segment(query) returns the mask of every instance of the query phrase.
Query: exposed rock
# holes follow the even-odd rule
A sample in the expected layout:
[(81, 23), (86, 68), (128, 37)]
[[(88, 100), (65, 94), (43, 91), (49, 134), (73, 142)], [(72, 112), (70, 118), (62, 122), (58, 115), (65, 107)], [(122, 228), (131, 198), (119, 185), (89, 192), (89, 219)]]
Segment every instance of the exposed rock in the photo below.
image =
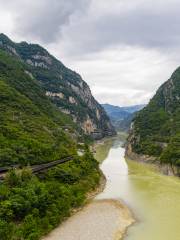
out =
[[(150, 101), (148, 105), (136, 115), (133, 121), (134, 122), (128, 139), (127, 152), (128, 155), (133, 154), (132, 158), (136, 158), (135, 153), (138, 154), (138, 158), (144, 159), (149, 159), (149, 155), (155, 158), (157, 162), (165, 164), (169, 164), (177, 167), (180, 166), (180, 104), (180, 66), (172, 75), (170, 79), (160, 86), (156, 93)], [(168, 173), (171, 170), (167, 170)]]
[(39, 82), (46, 92), (46, 96), (50, 97), (53, 103), (56, 104), (59, 109), (67, 114), (71, 114), (73, 121), (77, 123), (84, 131), (84, 133), (90, 135), (94, 138), (101, 138), (107, 136), (111, 136), (116, 133), (114, 128), (111, 124), (109, 118), (100, 104), (96, 101), (92, 95), (89, 87), (83, 80), (79, 74), (71, 70), (64, 66), (61, 62), (51, 55), (43, 48), (36, 44), (29, 44), (25, 42), (17, 43), (12, 42), (11, 40), (4, 36), (0, 37), (1, 44), (0, 47), (7, 50), (7, 44), (12, 47), (11, 52), (14, 51), (14, 55), (18, 54), (19, 58), (27, 64), (27, 71), (32, 73), (33, 77)]
[(52, 64), (52, 60), (51, 57), (47, 56), (40, 55), (36, 54), (37, 55), (33, 55), (32, 58), (36, 60), (40, 60), (45, 61), (47, 65), (51, 65)]
[(85, 122), (84, 120), (82, 127), (85, 133), (89, 135), (93, 133), (96, 128), (93, 124), (92, 120), (88, 118)]
[(157, 158), (152, 156), (140, 154), (138, 154), (132, 151), (132, 147), (130, 143), (129, 142), (126, 146), (125, 157), (134, 161), (140, 162), (142, 163), (154, 165), (162, 174), (170, 176), (176, 176), (180, 177), (180, 168), (176, 166), (170, 164), (160, 163)]
[(126, 147), (125, 156), (132, 160), (133, 160), (145, 163), (154, 163), (155, 160), (156, 162), (156, 158), (152, 156), (140, 154), (138, 154), (134, 152), (133, 152), (131, 143), (129, 141), (126, 145)]
[(32, 60), (30, 59), (28, 59), (26, 60), (27, 64), (34, 66), (34, 64)]
[(47, 69), (48, 69), (48, 67), (44, 62), (40, 62), (32, 61), (31, 59), (27, 59), (26, 62), (32, 66), (37, 67), (41, 67)]
[(76, 99), (70, 96), (69, 98), (69, 102), (72, 104), (77, 104), (76, 100), (74, 100)]
[(69, 115), (70, 114), (72, 113), (67, 109), (60, 108), (61, 112), (62, 112)]
[(16, 49), (12, 47), (7, 45), (7, 47), (11, 53), (12, 53), (17, 56), (19, 56), (17, 52), (16, 53)]
[(96, 115), (98, 120), (100, 120), (100, 113), (98, 109), (96, 109)]
[(41, 67), (46, 69), (50, 69), (49, 68), (44, 62), (35, 62), (37, 61), (33, 62), (33, 65), (36, 67)]
[(31, 74), (30, 72), (26, 70), (25, 73), (32, 79), (34, 79), (33, 74), (32, 76), (32, 72)]
[(64, 94), (60, 92), (58, 93), (48, 92), (47, 90), (46, 95), (46, 96), (53, 97), (59, 97), (57, 98), (63, 99), (64, 98)]

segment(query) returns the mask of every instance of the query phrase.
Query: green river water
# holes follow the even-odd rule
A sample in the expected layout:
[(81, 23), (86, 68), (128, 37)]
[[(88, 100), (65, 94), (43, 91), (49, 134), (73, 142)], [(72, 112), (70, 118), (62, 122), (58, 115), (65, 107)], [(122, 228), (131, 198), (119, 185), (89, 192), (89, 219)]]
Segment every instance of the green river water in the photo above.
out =
[(124, 148), (122, 148), (122, 142), (120, 138), (109, 139), (97, 147), (97, 152), (96, 156), (101, 163), (101, 168), (107, 178), (107, 182), (105, 190), (97, 196), (97, 199), (115, 199), (120, 200), (126, 204), (132, 211), (137, 222), (128, 229), (127, 234), (124, 238), (126, 240), (180, 240), (180, 179), (174, 177), (164, 176), (152, 167), (144, 164), (133, 161), (125, 160), (124, 157)]

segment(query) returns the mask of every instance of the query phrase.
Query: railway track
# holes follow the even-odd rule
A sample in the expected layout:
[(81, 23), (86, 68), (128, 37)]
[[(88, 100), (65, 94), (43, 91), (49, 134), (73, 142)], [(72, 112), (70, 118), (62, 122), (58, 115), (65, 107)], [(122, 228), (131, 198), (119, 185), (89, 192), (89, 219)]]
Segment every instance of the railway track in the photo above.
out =
[[(32, 169), (32, 173), (34, 174), (38, 174), (38, 173), (53, 167), (57, 165), (62, 164), (69, 161), (73, 160), (73, 156), (70, 156), (63, 158), (59, 160), (53, 161), (48, 163), (37, 165), (28, 166)], [(21, 166), (19, 165), (13, 165), (11, 166), (5, 167), (1, 167), (0, 170), (0, 179), (1, 181), (5, 179), (4, 178), (7, 172), (11, 169), (19, 168)]]

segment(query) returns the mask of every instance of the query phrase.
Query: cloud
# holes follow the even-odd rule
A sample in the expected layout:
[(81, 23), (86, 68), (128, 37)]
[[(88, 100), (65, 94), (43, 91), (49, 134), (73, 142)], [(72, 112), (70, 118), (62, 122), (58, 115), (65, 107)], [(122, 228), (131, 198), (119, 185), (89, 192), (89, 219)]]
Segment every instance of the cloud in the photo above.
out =
[(46, 44), (55, 41), (56, 37), (60, 37), (61, 32), (61, 28), (68, 23), (71, 16), (76, 13), (77, 14), (84, 11), (88, 5), (90, 1), (88, 0), (67, 0), (69, 1), (63, 0), (37, 0), (39, 1), (33, 0), (15, 0), (11, 1), (9, 0), (3, 1), (5, 0), (0, 0), (0, 5), (13, 16), (16, 27), (16, 31), (20, 36), (24, 36), (41, 41)]
[(70, 55), (75, 55), (75, 56), (94, 52), (101, 51), (109, 47), (122, 45), (141, 46), (149, 48), (153, 48), (164, 49), (176, 46), (180, 47), (180, 33), (179, 28), (180, 16), (179, 11), (180, 7), (180, 3), (178, 0), (166, 1), (157, 0), (155, 6), (153, 6), (152, 1), (148, 0), (120, 1), (116, 0), (110, 1), (99, 1), (93, 1), (86, 15), (79, 19), (74, 17), (72, 22), (70, 21), (69, 25), (63, 27), (63, 35), (61, 40), (64, 47)]
[(127, 105), (147, 102), (161, 84), (168, 79), (173, 71), (180, 64), (180, 31), (179, 27), (180, 17), (179, 11), (180, 7), (180, 0), (158, 0), (154, 3), (150, 0), (63, 0), (0, 0), (0, 31), (8, 34), (12, 39), (29, 41), (42, 44), (69, 67), (80, 73), (84, 79), (90, 86), (95, 97), (101, 102), (107, 102), (122, 105)]
[(110, 102), (117, 105), (125, 105), (147, 103), (160, 85), (169, 78), (171, 74), (178, 64), (174, 59), (173, 55), (167, 55), (155, 50), (137, 47), (117, 47), (115, 48), (107, 49), (100, 53), (91, 54), (91, 57), (80, 60), (67, 59), (66, 61), (71, 68), (82, 73), (83, 78), (89, 82), (93, 93), (99, 101), (104, 103), (109, 101)]

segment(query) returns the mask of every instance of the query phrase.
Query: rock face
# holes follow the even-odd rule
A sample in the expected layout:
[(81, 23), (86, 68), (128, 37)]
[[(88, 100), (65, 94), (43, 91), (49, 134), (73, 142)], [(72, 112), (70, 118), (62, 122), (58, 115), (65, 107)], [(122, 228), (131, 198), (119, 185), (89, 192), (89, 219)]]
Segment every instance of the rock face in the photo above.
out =
[(76, 142), (80, 140), (84, 141), (84, 136), (80, 139), (78, 128), (72, 121), (70, 116), (63, 114), (45, 95), (45, 93), (38, 83), (26, 69), (26, 66), (23, 62), (4, 51), (0, 50), (0, 167), (16, 165), (16, 164), (24, 166), (28, 165), (45, 163), (63, 158), (74, 153), (79, 149), (76, 146)]
[(170, 79), (161, 86), (158, 90), (155, 95), (147, 106), (137, 114), (132, 125), (126, 149), (126, 155), (132, 158), (144, 159), (143, 161), (153, 160), (157, 160), (161, 163), (173, 166), (180, 167), (180, 68), (178, 68), (172, 75)]
[(177, 166), (173, 165), (169, 163), (162, 163), (159, 161), (158, 161), (157, 157), (147, 155), (143, 154), (138, 154), (135, 152), (133, 152), (131, 143), (129, 142), (126, 146), (126, 150), (125, 154), (126, 158), (139, 162), (143, 163), (148, 164), (154, 165), (162, 174), (170, 176), (176, 176), (180, 177), (180, 168)]
[(58, 106), (60, 110), (71, 115), (74, 121), (80, 126), (84, 133), (91, 136), (96, 139), (99, 139), (106, 136), (111, 136), (116, 133), (109, 119), (102, 106), (96, 101), (92, 95), (89, 87), (83, 80), (80, 75), (64, 66), (61, 62), (47, 52), (45, 49), (38, 45), (34, 44), (29, 44), (25, 42), (17, 43), (12, 42), (10, 39), (3, 34), (0, 34), (0, 47), (16, 57), (22, 60), (27, 66), (27, 72), (40, 83), (43, 88), (45, 92), (46, 96), (48, 96), (52, 102)]

